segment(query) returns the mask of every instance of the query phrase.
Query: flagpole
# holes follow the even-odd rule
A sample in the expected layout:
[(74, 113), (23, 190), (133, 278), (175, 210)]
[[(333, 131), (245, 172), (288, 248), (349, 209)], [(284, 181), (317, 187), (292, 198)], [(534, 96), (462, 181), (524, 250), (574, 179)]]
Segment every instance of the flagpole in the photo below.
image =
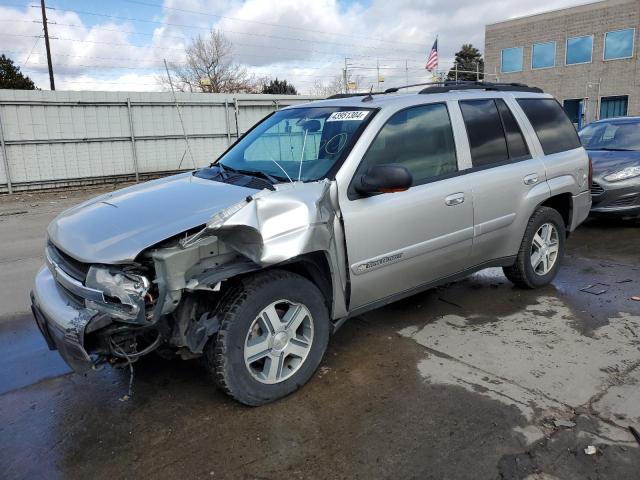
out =
[(409, 82), (408, 63), (407, 59), (406, 58), (405, 61), (405, 69), (406, 83), (408, 86)]

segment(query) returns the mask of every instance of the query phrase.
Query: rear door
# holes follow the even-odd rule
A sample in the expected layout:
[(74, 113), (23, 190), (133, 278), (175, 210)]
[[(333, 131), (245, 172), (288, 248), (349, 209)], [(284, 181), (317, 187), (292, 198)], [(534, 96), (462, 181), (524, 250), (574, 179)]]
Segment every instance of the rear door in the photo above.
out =
[(456, 145), (447, 105), (442, 102), (407, 108), (398, 112), (389, 118), (370, 145), (354, 175), (356, 177), (372, 165), (395, 163), (403, 165), (413, 174), (413, 186), (405, 192), (379, 194), (367, 197), (360, 196), (349, 186), (347, 198), (340, 200), (340, 207), (343, 217), (351, 282), (350, 310), (405, 292), (464, 268), (468, 262), (472, 242), (473, 202), (469, 185), (460, 181)]
[(501, 98), (472, 99), (458, 102), (469, 141), (472, 167), (465, 176), (472, 188), (474, 201), (474, 236), (471, 262), (476, 265), (516, 254), (521, 241), (523, 229), (531, 213), (528, 207), (532, 202), (542, 201), (549, 195), (545, 182), (545, 169), (541, 158), (532, 155), (518, 122), (507, 102)]

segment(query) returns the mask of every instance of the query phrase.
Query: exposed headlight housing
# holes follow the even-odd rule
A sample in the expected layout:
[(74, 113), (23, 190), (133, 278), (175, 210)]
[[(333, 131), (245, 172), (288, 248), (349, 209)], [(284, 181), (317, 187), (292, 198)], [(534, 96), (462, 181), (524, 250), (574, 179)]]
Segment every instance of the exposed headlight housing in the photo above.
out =
[(635, 166), (630, 166), (623, 169), (617, 172), (608, 175), (604, 177), (605, 180), (611, 182), (615, 182), (624, 180), (635, 177), (640, 176), (640, 164)]
[(106, 302), (98, 302), (91, 300), (86, 300), (86, 306), (122, 320), (137, 323), (144, 322), (145, 306), (145, 298), (151, 285), (150, 281), (144, 276), (123, 271), (115, 268), (92, 266), (88, 272), (85, 283), (87, 287), (102, 291), (105, 297)]

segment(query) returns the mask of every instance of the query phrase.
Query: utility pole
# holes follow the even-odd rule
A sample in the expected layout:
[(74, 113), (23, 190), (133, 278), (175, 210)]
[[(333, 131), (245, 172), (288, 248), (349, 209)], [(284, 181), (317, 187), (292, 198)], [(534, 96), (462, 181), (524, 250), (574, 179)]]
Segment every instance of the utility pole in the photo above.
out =
[(345, 63), (343, 73), (343, 78), (345, 94), (347, 94), (349, 93), (348, 88), (348, 79), (347, 64), (348, 60), (345, 56)]
[(47, 56), (49, 76), (50, 82), (50, 88), (53, 92), (55, 90), (55, 86), (53, 72), (51, 56), (49, 39), (46, 12), (45, 0), (41, 0), (42, 19), (44, 32), (44, 36)]

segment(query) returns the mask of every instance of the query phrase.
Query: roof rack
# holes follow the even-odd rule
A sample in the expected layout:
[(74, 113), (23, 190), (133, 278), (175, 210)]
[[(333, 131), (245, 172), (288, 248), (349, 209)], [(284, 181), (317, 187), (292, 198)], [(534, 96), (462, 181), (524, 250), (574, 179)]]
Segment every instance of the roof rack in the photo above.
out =
[(500, 91), (513, 91), (537, 93), (544, 93), (543, 90), (537, 87), (533, 87), (520, 83), (498, 83), (479, 81), (447, 81), (439, 83), (435, 83), (419, 92), (419, 94), (429, 94), (444, 93), (459, 90), (477, 90)]
[(519, 83), (505, 83), (478, 81), (454, 81), (447, 80), (439, 82), (432, 82), (412, 84), (389, 88), (381, 92), (342, 93), (331, 95), (326, 99), (337, 99), (353, 97), (370, 97), (373, 95), (378, 95), (398, 92), (401, 89), (413, 87), (424, 86), (428, 87), (417, 92), (420, 94), (429, 94), (444, 93), (459, 90), (477, 90), (500, 91), (513, 91), (537, 93), (544, 93), (543, 90), (537, 87), (531, 87), (525, 84)]
[(385, 90), (385, 92), (381, 92), (349, 93), (341, 93), (332, 95), (326, 98), (329, 99), (337, 99), (363, 96), (363, 97), (371, 95), (378, 95), (382, 94), (387, 93)]

